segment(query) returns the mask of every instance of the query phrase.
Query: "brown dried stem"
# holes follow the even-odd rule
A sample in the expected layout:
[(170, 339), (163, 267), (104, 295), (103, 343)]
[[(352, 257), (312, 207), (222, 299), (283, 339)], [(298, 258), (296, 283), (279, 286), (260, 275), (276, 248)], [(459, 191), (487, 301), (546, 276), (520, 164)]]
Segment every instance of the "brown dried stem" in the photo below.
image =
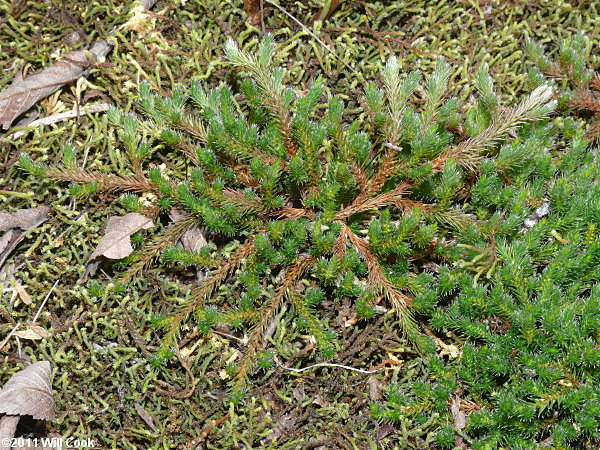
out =
[(241, 388), (252, 366), (252, 363), (256, 355), (264, 344), (264, 333), (268, 324), (286, 296), (289, 296), (294, 289), (297, 282), (304, 272), (317, 261), (314, 257), (307, 255), (302, 255), (297, 263), (286, 270), (283, 282), (281, 286), (273, 297), (269, 304), (262, 308), (260, 312), (260, 319), (253, 329), (248, 344), (247, 349), (239, 365), (236, 382), (236, 387)]
[(140, 259), (119, 278), (120, 283), (127, 283), (132, 280), (134, 276), (150, 264), (152, 260), (156, 257), (168, 246), (176, 242), (185, 231), (198, 224), (198, 217), (190, 216), (184, 219), (174, 223), (169, 226), (159, 235), (155, 237), (143, 248)]
[(362, 195), (358, 197), (350, 206), (338, 212), (335, 218), (337, 220), (343, 220), (355, 214), (365, 212), (389, 205), (394, 205), (404, 211), (415, 206), (415, 203), (421, 203), (402, 198), (406, 194), (410, 191), (411, 182), (403, 182), (394, 189), (390, 191), (369, 199)]
[(355, 234), (348, 226), (342, 223), (342, 229), (341, 233), (345, 233), (352, 244), (362, 255), (367, 263), (369, 284), (381, 292), (391, 303), (401, 324), (402, 331), (408, 337), (417, 333), (418, 329), (408, 308), (412, 304), (412, 299), (404, 294), (388, 280), (375, 255), (371, 253), (369, 243)]
[(119, 191), (128, 191), (141, 193), (158, 191), (158, 187), (140, 173), (133, 175), (123, 175), (105, 174), (98, 172), (92, 172), (79, 168), (57, 168), (51, 167), (45, 169), (45, 176), (52, 179), (80, 183), (96, 183), (99, 190), (105, 192), (111, 193)]

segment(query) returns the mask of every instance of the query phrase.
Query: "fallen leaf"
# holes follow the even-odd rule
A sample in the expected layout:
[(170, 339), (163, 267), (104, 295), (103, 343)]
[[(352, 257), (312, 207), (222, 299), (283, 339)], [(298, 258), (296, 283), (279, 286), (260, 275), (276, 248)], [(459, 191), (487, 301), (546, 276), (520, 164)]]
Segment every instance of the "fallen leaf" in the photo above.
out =
[[(0, 284), (9, 284), (12, 279), (13, 279), (15, 274), (17, 270), (17, 266), (14, 262), (1, 269), (0, 272)], [(2, 250), (0, 250), (0, 255), (2, 252)]]
[(466, 415), (460, 408), (460, 399), (454, 398), (451, 404), (451, 410), (454, 422), (455, 427), (460, 430), (464, 429), (466, 425)]
[[(461, 401), (462, 389), (460, 389), (452, 395), (450, 403), (450, 409), (453, 419), (454, 426), (458, 430), (463, 430), (466, 426), (466, 416), (465, 412), (461, 408)], [(465, 450), (469, 447), (464, 443), (463, 437), (457, 433), (455, 437), (455, 447)]]
[(0, 446), (0, 450), (11, 450), (15, 448), (10, 445), (11, 441), (15, 434), (20, 417), (18, 416), (6, 415), (1, 417), (0, 418), (0, 443), (2, 443)]
[(180, 239), (182, 243), (183, 248), (190, 251), (195, 253), (199, 251), (203, 246), (207, 245), (207, 241), (205, 237), (203, 232), (197, 227), (193, 227), (190, 229), (186, 230), (186, 232), (182, 235)]
[(26, 305), (30, 305), (32, 304), (32, 300), (30, 296), (26, 291), (24, 287), (19, 282), (15, 282), (15, 289), (19, 296), (22, 302), (26, 304)]
[(3, 234), (0, 238), (0, 254), (1, 254), (7, 249), (11, 242), (16, 231), (12, 230), (8, 230), (7, 232)]
[(143, 215), (136, 213), (130, 213), (124, 216), (113, 216), (109, 218), (106, 227), (106, 233), (89, 259), (90, 261), (101, 255), (111, 259), (121, 259), (130, 255), (133, 251), (130, 240), (130, 236), (139, 230), (152, 228), (154, 225), (152, 221)]
[(279, 418), (270, 434), (266, 438), (266, 442), (270, 443), (271, 442), (280, 438), (282, 435), (287, 434), (293, 429), (297, 421), (296, 415), (292, 414), (285, 414)]
[(54, 407), (54, 401), (50, 379), (51, 375), (51, 364), (47, 361), (39, 361), (14, 374), (6, 383), (0, 393), (0, 413), (10, 415), (20, 416), (29, 415), (38, 420), (52, 420), (55, 418)]
[[(16, 76), (10, 87), (0, 93), (0, 127), (8, 129), (16, 118), (27, 110), (37, 102), (55, 92), (64, 85), (85, 75), (90, 65), (104, 57), (111, 51), (112, 45), (105, 40), (96, 42), (90, 49), (73, 51), (67, 54), (61, 59), (52, 65), (41, 71), (25, 78), (20, 74)], [(157, 0), (142, 0), (142, 6), (147, 9), (152, 8)], [(73, 41), (74, 43), (85, 40), (81, 35), (75, 35)]]
[(327, 407), (329, 406), (329, 402), (319, 393), (317, 393), (314, 400), (313, 400), (312, 404), (315, 404), (323, 408)]
[(0, 231), (7, 231), (11, 229), (18, 228), (26, 231), (37, 226), (47, 220), (47, 214), (50, 208), (43, 206), (39, 206), (35, 208), (25, 209), (21, 209), (11, 213), (0, 212)]
[(21, 339), (36, 340), (40, 340), (49, 337), (49, 332), (41, 326), (36, 325), (32, 325), (27, 329), (18, 331), (13, 334)]
[(57, 62), (43, 70), (27, 77), (19, 76), (15, 77), (12, 84), (7, 89), (0, 93), (0, 126), (8, 129), (16, 118), (30, 108), (40, 100), (50, 95), (66, 84), (82, 76), (87, 67), (100, 57), (106, 55), (111, 47), (106, 41), (99, 41), (90, 50), (79, 50), (70, 52)]
[(374, 376), (370, 376), (367, 381), (369, 388), (369, 397), (372, 402), (382, 401), (384, 397), (383, 396), (383, 383), (378, 378)]
[[(181, 244), (184, 249), (193, 252), (197, 252), (208, 243), (203, 232), (199, 227), (192, 227), (183, 233), (180, 239)], [(177, 209), (172, 209), (169, 214), (170, 219), (175, 223), (187, 218), (188, 216)]]
[(6, 213), (0, 212), (0, 231), (6, 231), (0, 238), (0, 268), (13, 250), (24, 237), (27, 231), (39, 225), (48, 219), (47, 213), (50, 209), (44, 206), (40, 206), (35, 208), (17, 210), (13, 213)]
[(253, 26), (258, 26), (261, 22), (261, 14), (260, 7), (261, 3), (260, 0), (244, 0), (244, 11), (248, 17), (247, 18), (248, 22)]
[[(199, 227), (192, 227), (184, 232), (180, 238), (179, 241), (184, 249), (191, 252), (196, 253), (208, 243), (206, 239), (205, 234)], [(178, 222), (187, 218), (188, 216), (183, 213), (179, 210), (174, 208), (170, 211), (169, 216), (174, 223)], [(211, 272), (201, 269), (197, 269), (197, 279), (199, 283)]]
[(148, 426), (155, 432), (157, 432), (152, 416), (147, 412), (145, 408), (142, 407), (139, 403), (135, 403), (134, 406), (136, 410), (136, 411)]
[(295, 400), (299, 403), (301, 403), (305, 396), (305, 389), (304, 384), (300, 384), (292, 390), (293, 395)]
[(376, 440), (379, 441), (381, 440), (390, 434), (395, 433), (396, 429), (390, 424), (382, 424), (378, 429), (377, 431)]

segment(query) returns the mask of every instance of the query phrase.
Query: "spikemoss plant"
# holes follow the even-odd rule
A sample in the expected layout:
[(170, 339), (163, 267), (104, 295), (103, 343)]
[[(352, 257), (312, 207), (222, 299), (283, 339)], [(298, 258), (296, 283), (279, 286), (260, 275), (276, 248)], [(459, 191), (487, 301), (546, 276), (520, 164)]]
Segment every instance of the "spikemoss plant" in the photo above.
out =
[[(600, 242), (598, 231), (600, 220), (600, 168), (597, 148), (593, 144), (598, 127), (597, 116), (591, 116), (589, 128), (567, 117), (555, 127), (529, 125), (522, 128), (518, 139), (501, 146), (497, 156), (484, 162), (463, 206), (465, 212), (475, 213), (479, 220), (469, 226), (458, 236), (460, 253), (451, 255), (452, 269), (438, 278), (438, 286), (429, 289), (432, 302), (437, 304), (430, 323), (433, 330), (446, 341), (462, 342), (461, 357), (456, 359), (444, 352), (430, 358), (430, 378), (408, 386), (397, 384), (389, 386), (385, 402), (371, 404), (372, 415), (382, 421), (401, 423), (404, 429), (419, 426), (433, 413), (439, 414), (448, 425), (438, 427), (436, 442), (442, 448), (455, 448), (459, 442), (475, 449), (520, 448), (591, 449), (600, 447)], [(540, 47), (529, 42), (528, 51), (544, 72), (563, 80), (574, 89), (561, 96), (561, 104), (580, 110), (585, 106), (591, 110), (597, 100), (589, 90), (595, 88), (593, 74), (585, 68), (585, 44), (581, 35), (563, 44), (557, 65), (544, 57)], [(530, 78), (536, 86), (545, 81), (539, 71), (533, 71)], [(460, 412), (466, 416), (466, 426), (454, 427)], [(453, 293), (450, 300), (440, 292), (440, 286)]]
[[(139, 88), (139, 109), (145, 118), (111, 109), (109, 119), (117, 130), (127, 161), (119, 174), (84, 171), (74, 164), (73, 148), (65, 150), (62, 167), (37, 166), (24, 155), (20, 165), (34, 175), (78, 183), (71, 189), (78, 197), (105, 192), (129, 191), (122, 201), (131, 209), (158, 216), (178, 207), (188, 216), (168, 227), (139, 250), (120, 279), (126, 282), (160, 256), (162, 264), (199, 267), (211, 271), (177, 310), (163, 318), (163, 356), (175, 346), (182, 326), (192, 314), (200, 331), (206, 333), (219, 324), (251, 328), (245, 351), (235, 370), (236, 387), (243, 386), (265, 344), (265, 331), (284, 302), (290, 303), (297, 325), (313, 337), (324, 358), (335, 355), (336, 339), (320, 304), (351, 299), (358, 317), (366, 319), (387, 308), (394, 311), (409, 342), (420, 352), (433, 348), (431, 339), (421, 333), (415, 315), (432, 310), (436, 296), (430, 295), (431, 274), (420, 268), (429, 259), (446, 257), (455, 250), (449, 243), (458, 231), (477, 219), (461, 207), (471, 195), (471, 187), (478, 179), (480, 167), (497, 154), (500, 145), (523, 125), (541, 120), (554, 108), (549, 87), (541, 86), (514, 109), (499, 106), (485, 65), (475, 79), (482, 98), (461, 121), (461, 108), (456, 99), (446, 97), (452, 68), (440, 59), (433, 73), (423, 84), (417, 72), (401, 77), (399, 60), (391, 57), (381, 73), (382, 89), (374, 83), (365, 88), (365, 116), (356, 122), (346, 123), (343, 103), (338, 97), (325, 98), (320, 78), (302, 95), (285, 85), (285, 70), (273, 66), (274, 42), (267, 36), (254, 54), (242, 51), (230, 40), (225, 49), (230, 64), (241, 71), (239, 90), (225, 85), (208, 91), (198, 82), (173, 92), (170, 98), (159, 97), (145, 84)], [(186, 174), (148, 167), (153, 155), (167, 148), (179, 149), (192, 167)], [(173, 245), (184, 231), (193, 226), (203, 226), (211, 244), (195, 254)], [(508, 172), (527, 151), (518, 145), (504, 147), (497, 160)], [(143, 193), (152, 206), (144, 206), (133, 193)], [(213, 296), (221, 286), (227, 286), (227, 296)], [(490, 174), (479, 186), (496, 182)], [(436, 293), (446, 293), (443, 285)]]
[(600, 133), (600, 74), (594, 73), (588, 66), (587, 61), (592, 47), (590, 42), (582, 32), (572, 37), (564, 39), (559, 48), (558, 54), (554, 61), (546, 56), (543, 47), (539, 44), (531, 40), (527, 41), (526, 50), (529, 57), (537, 65), (529, 73), (529, 83), (534, 86), (549, 83), (544, 74), (558, 81), (562, 92), (559, 98), (562, 105), (569, 107), (581, 113), (582, 116), (591, 116), (591, 120), (587, 120), (589, 126), (585, 137), (589, 140), (599, 139)]

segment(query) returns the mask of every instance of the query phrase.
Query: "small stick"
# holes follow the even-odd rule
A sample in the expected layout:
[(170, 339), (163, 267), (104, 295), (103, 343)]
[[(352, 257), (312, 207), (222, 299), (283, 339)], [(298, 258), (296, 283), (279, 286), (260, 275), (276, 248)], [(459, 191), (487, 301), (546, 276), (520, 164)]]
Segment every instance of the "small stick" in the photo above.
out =
[[(8, 136), (8, 139), (16, 139), (24, 135), (28, 129), (32, 129), (44, 125), (49, 125), (80, 116), (82, 111), (78, 108), (58, 114), (45, 117), (35, 120), (21, 130), (15, 132)], [(107, 111), (110, 106), (107, 102), (99, 104), (91, 105), (84, 108), (84, 112), (95, 113)]]
[(8, 341), (12, 336), (19, 328), (21, 324), (19, 321), (13, 328), (9, 334), (6, 337), (0, 344), (0, 350), (5, 346)]
[(49, 291), (46, 295), (32, 322), (32, 326), (36, 322), (43, 308), (52, 292), (60, 280), (56, 280), (56, 281)]
[(383, 370), (383, 368), (379, 368), (375, 370), (367, 370), (359, 369), (339, 364), (331, 363), (320, 363), (305, 367), (305, 368), (298, 369), (286, 367), (279, 363), (276, 363), (285, 370), (297, 373), (304, 372), (304, 371), (319, 367), (335, 367), (357, 372), (365, 374), (372, 374), (377, 372)]
[(217, 330), (213, 330), (212, 332), (219, 335), (223, 336), (230, 339), (236, 340), (241, 343), (245, 345), (247, 344), (247, 339), (243, 339)]
[(201, 442), (202, 441), (206, 439), (214, 427), (220, 425), (226, 420), (230, 417), (230, 413), (226, 413), (226, 414), (218, 419), (213, 420), (202, 432), (197, 441)]
[(397, 151), (402, 151), (403, 149), (403, 148), (390, 143), (385, 143), (384, 146), (390, 149)]

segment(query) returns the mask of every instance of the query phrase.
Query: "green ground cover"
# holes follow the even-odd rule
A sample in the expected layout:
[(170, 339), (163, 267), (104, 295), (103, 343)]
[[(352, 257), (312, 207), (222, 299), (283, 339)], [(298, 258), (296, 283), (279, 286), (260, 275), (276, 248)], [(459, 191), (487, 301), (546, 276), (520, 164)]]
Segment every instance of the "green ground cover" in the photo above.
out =
[[(2, 293), (0, 340), (18, 323), (30, 322), (53, 284), (59, 280), (37, 322), (50, 332), (44, 340), (11, 340), (2, 350), (2, 383), (27, 360), (47, 359), (54, 364), (54, 386), (59, 418), (46, 426), (50, 432), (96, 440), (102, 448), (453, 448), (458, 438), (473, 448), (598, 448), (599, 317), (598, 264), (600, 258), (597, 143), (583, 140), (590, 116), (572, 114), (567, 103), (574, 86), (567, 78), (553, 82), (559, 99), (555, 116), (512, 134), (496, 155), (478, 167), (477, 177), (460, 176), (469, 187), (463, 208), (479, 222), (439, 236), (447, 246), (409, 267), (396, 267), (395, 283), (408, 285), (420, 334), (429, 335), (429, 349), (418, 351), (395, 314), (381, 313), (358, 321), (349, 302), (327, 300), (318, 309), (335, 334), (335, 356), (317, 354), (307, 332), (298, 325), (291, 301), (276, 312), (259, 369), (251, 375), (243, 402), (232, 402), (233, 364), (244, 351), (249, 328), (220, 327), (205, 335), (193, 320), (184, 325), (171, 359), (160, 353), (165, 334), (156, 321), (157, 314), (168, 316), (195, 282), (196, 269), (173, 270), (157, 264), (123, 284), (117, 282), (128, 262), (108, 266), (85, 283), (80, 282), (87, 259), (102, 237), (107, 217), (130, 212), (115, 192), (78, 198), (68, 184), (33, 177), (15, 163), (24, 152), (37, 164), (60, 165), (68, 142), (75, 144), (77, 164), (108, 173), (127, 171), (122, 138), (107, 114), (93, 114), (32, 130), (20, 138), (0, 141), (0, 199), (3, 212), (46, 204), (53, 209), (50, 220), (30, 232), (6, 264), (34, 300), (29, 306)], [(402, 80), (415, 69), (427, 80), (441, 55), (450, 65), (447, 100), (456, 96), (463, 139), (490, 127), (495, 105), (515, 106), (545, 80), (524, 50), (527, 38), (544, 45), (547, 54), (571, 68), (598, 70), (598, 2), (511, 1), (413, 2), (345, 2), (324, 22), (310, 23), (322, 5), (317, 1), (280, 4), (334, 51), (337, 57), (285, 14), (265, 1), (264, 26), (252, 27), (245, 20), (241, 2), (193, 1), (158, 3), (149, 15), (134, 14), (131, 3), (87, 2), (48, 5), (34, 2), (0, 2), (0, 88), (8, 86), (20, 70), (42, 70), (71, 48), (69, 36), (76, 30), (88, 39), (83, 48), (107, 35), (115, 50), (82, 81), (65, 87), (33, 109), (45, 116), (107, 99), (123, 111), (139, 112), (138, 85), (144, 81), (155, 95), (164, 96), (198, 78), (209, 89), (225, 82), (239, 93), (245, 80), (224, 58), (225, 42), (231, 37), (244, 51), (255, 52), (265, 30), (275, 36), (275, 63), (286, 70), (286, 83), (301, 97), (320, 76), (325, 97), (338, 96), (346, 104), (341, 124), (369, 121), (363, 92), (371, 80), (381, 86), (381, 70), (392, 54), (397, 56)], [(304, 367), (324, 360), (366, 370), (386, 362), (385, 369), (370, 376), (336, 368), (321, 368), (296, 374), (270, 363), (273, 355), (290, 367)], [(149, 165), (177, 176), (189, 170), (180, 152), (164, 151), (150, 159)], [(499, 95), (479, 96), (474, 86), (485, 62)], [(523, 228), (525, 222), (545, 202), (551, 207), (533, 226)], [(456, 430), (456, 404), (468, 416), (465, 428)], [(417, 112), (427, 108), (420, 93), (408, 102)], [(133, 243), (141, 249), (146, 236), (137, 234)], [(325, 113), (327, 105), (317, 101), (317, 113)], [(144, 419), (144, 410), (153, 417), (153, 426)], [(576, 45), (570, 57), (566, 40)], [(579, 47), (573, 37), (584, 31)], [(219, 294), (224, 300), (232, 293), (224, 289)]]

